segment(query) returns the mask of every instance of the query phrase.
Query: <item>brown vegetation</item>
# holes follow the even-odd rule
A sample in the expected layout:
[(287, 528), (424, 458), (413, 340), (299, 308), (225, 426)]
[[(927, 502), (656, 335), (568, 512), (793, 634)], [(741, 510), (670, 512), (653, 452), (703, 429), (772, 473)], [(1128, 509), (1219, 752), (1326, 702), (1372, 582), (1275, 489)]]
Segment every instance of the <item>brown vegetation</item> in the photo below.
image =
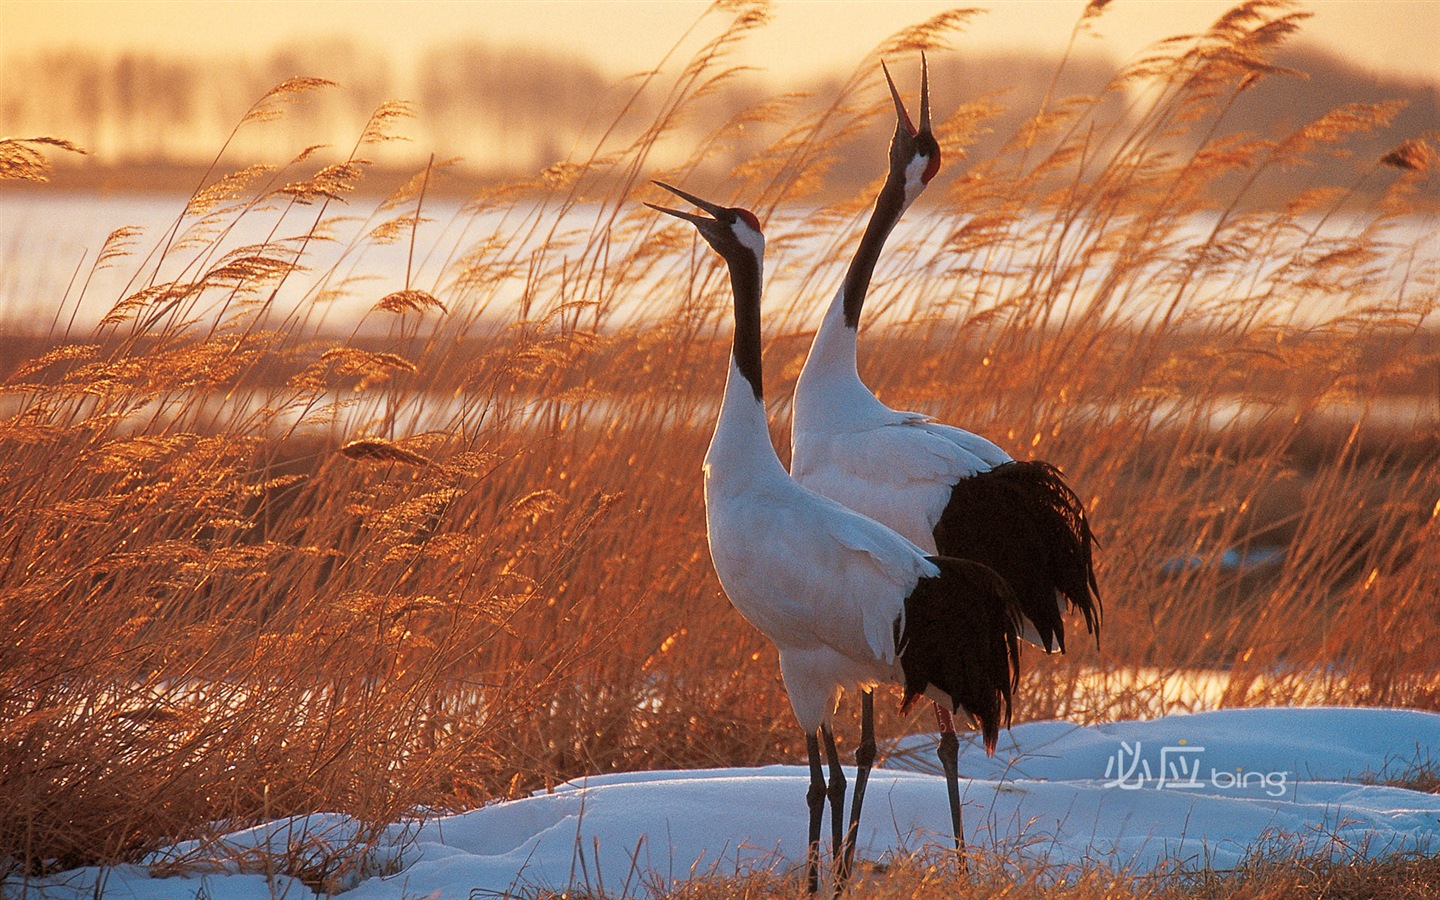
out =
[[(224, 150), (170, 230), (142, 253), (117, 231), (100, 264), (133, 266), (134, 280), (93, 333), (12, 346), (0, 383), (0, 862), (25, 871), (128, 858), (177, 838), (304, 810), (344, 810), (377, 827), (418, 809), (464, 808), (588, 772), (758, 763), (799, 755), (772, 651), (727, 605), (707, 560), (698, 472), (723, 371), (728, 290), (712, 256), (640, 205), (650, 177), (703, 188), (705, 165), (757, 121), (780, 134), (728, 174), (726, 191), (768, 220), (771, 397), (787, 397), (820, 307), (836, 285), (871, 194), (821, 206), (815, 194), (843, 139), (888, 114), (877, 61), (937, 50), (951, 21), (924, 23), (885, 43), (815, 112), (782, 96), (742, 110), (672, 169), (650, 163), (694, 103), (725, 88), (724, 50), (764, 19), (748, 7), (671, 85), (647, 79), (634, 89), (666, 98), (583, 157), (477, 196), (457, 221), (430, 222), (425, 192), (442, 167), (429, 165), (379, 205), (361, 239), (323, 270), (308, 265), (377, 146), (393, 136), (402, 106), (382, 105), (346, 159), (299, 152), (287, 167), (251, 167), (223, 177)], [(1372, 159), (1354, 181), (1317, 185), (1273, 211), (1251, 209), (1247, 194), (1266, 174), (1335, 156), (1397, 114), (1387, 102), (1338, 108), (1286, 131), (1224, 136), (1220, 127), (1238, 97), (1276, 74), (1268, 61), (1300, 17), (1266, 3), (1245, 3), (1197, 39), (1173, 42), (1118, 72), (1099, 96), (1053, 99), (942, 194), (880, 265), (861, 368), (885, 400), (975, 427), (1015, 453), (1058, 462), (1093, 514), (1106, 611), (1104, 643), (1055, 660), (1028, 653), (1016, 717), (1091, 721), (1163, 711), (1156, 693), (1202, 669), (1228, 672), (1223, 704), (1360, 703), (1440, 708), (1440, 460), (1435, 223), (1410, 206), (1434, 171)], [(938, 130), (951, 160), (993, 121), (991, 103), (965, 103)], [(252, 129), (320, 82), (292, 79), (264, 96), (240, 125)], [(367, 247), (408, 245), (407, 272), (365, 277)], [(1252, 895), (1287, 897), (1351, 876), (1284, 866), (1271, 876), (1306, 886)], [(347, 339), (326, 316), (337, 295), (374, 304)], [(994, 896), (1051, 896), (1051, 890), (996, 873)], [(1265, 566), (1227, 568), (1223, 552), (1283, 550)], [(273, 223), (264, 243), (236, 245), (239, 220)], [(1398, 878), (1433, 885), (1437, 874), (1422, 861)], [(783, 445), (787, 406), (773, 402), (776, 435)], [(1355, 205), (1357, 184), (1379, 192), (1375, 206)], [(1142, 87), (1135, 109), (1106, 99)]]

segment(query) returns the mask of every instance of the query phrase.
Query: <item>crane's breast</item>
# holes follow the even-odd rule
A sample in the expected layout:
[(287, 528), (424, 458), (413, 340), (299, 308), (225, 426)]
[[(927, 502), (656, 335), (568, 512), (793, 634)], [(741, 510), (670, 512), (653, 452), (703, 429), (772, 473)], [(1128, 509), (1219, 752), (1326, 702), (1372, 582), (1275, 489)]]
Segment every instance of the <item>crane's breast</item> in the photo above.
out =
[(706, 508), (710, 552), (721, 584), (735, 608), (781, 649), (827, 647), (851, 659), (894, 661), (894, 624), (903, 614), (905, 597), (919, 578), (933, 567), (912, 544), (874, 523), (820, 498), (799, 490), (786, 500), (760, 495), (739, 502), (713, 503)]

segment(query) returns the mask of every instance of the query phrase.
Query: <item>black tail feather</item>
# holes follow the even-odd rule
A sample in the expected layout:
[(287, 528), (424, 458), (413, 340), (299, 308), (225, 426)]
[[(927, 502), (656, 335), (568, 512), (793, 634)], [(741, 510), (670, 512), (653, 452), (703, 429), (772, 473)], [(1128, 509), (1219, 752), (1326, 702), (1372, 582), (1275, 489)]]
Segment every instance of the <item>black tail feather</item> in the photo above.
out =
[(932, 685), (950, 697), (952, 712), (962, 709), (979, 723), (987, 753), (994, 753), (1000, 726), (1011, 724), (1011, 695), (1018, 686), (1020, 611), (1013, 592), (995, 571), (971, 561), (941, 557), (932, 559), (942, 569), (938, 577), (921, 579), (906, 601), (905, 627), (897, 639), (905, 681), (903, 706), (907, 708)]
[(1084, 615), (1088, 632), (1094, 634), (1098, 647), (1101, 618), (1101, 600), (1093, 563), (1094, 538), (1082, 503), (1054, 466), (1040, 461), (1015, 461), (957, 482), (934, 533), (939, 554), (973, 560), (993, 569), (1012, 587), (1025, 617), (1030, 620), (1047, 646), (1065, 650), (1064, 622), (1056, 601), (1056, 591)]

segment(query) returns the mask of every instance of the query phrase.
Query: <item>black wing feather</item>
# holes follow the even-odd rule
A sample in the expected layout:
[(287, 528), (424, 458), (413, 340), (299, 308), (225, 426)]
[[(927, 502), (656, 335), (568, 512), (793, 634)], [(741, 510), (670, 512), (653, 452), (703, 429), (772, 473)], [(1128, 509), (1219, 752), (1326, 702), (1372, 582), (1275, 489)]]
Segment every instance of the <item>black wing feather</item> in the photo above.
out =
[(964, 710), (980, 727), (987, 753), (994, 753), (1000, 725), (1010, 726), (1012, 692), (1018, 687), (1020, 611), (1013, 592), (996, 572), (973, 561), (939, 557), (931, 559), (942, 569), (938, 577), (920, 579), (905, 604), (905, 628), (897, 638), (904, 680), (904, 708), (908, 707), (932, 685), (950, 697), (952, 711)]
[(1088, 631), (1095, 635), (1098, 647), (1102, 603), (1093, 565), (1094, 538), (1082, 503), (1054, 466), (1040, 461), (1013, 461), (957, 482), (934, 533), (939, 554), (973, 560), (993, 569), (1013, 588), (1023, 613), (1035, 627), (1047, 647), (1065, 650), (1064, 622), (1054, 597), (1057, 591), (1084, 614)]

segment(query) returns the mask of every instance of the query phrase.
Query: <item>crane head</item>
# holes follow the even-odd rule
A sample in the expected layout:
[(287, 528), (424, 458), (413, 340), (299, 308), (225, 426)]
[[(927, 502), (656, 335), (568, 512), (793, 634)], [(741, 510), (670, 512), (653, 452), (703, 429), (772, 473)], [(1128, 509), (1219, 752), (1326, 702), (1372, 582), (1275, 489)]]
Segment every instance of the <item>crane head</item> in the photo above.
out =
[(755, 214), (745, 208), (727, 207), (707, 201), (663, 182), (654, 183), (705, 211), (709, 216), (681, 211), (646, 202), (646, 206), (666, 214), (691, 222), (707, 242), (725, 259), (730, 260), (738, 253), (752, 253), (757, 259), (763, 255), (764, 239), (760, 223)]
[(922, 73), (920, 123), (917, 128), (906, 109), (890, 74), (882, 61), (882, 68), (894, 102), (897, 118), (896, 130), (890, 148), (890, 176), (905, 181), (908, 190), (913, 182), (918, 180), (917, 188), (923, 188), (938, 172), (941, 162), (940, 147), (932, 131), (928, 87), (928, 66), (922, 54)]

